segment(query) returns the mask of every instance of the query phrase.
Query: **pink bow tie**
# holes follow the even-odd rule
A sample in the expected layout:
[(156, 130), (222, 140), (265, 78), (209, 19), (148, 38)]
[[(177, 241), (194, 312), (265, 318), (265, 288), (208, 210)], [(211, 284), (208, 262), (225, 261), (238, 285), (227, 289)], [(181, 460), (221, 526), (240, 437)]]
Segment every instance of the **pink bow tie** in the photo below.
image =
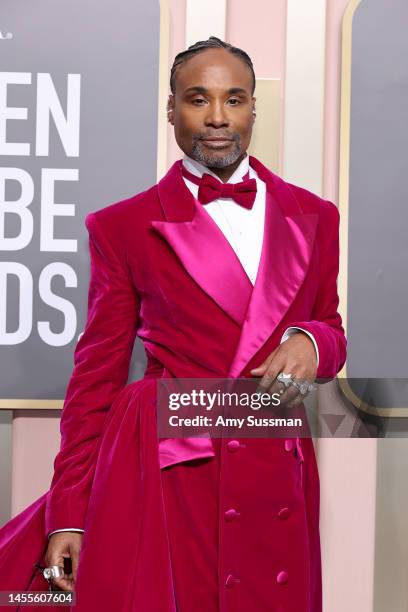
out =
[(182, 163), (182, 173), (184, 177), (199, 186), (198, 197), (199, 202), (204, 205), (218, 198), (231, 198), (240, 205), (247, 209), (251, 209), (255, 200), (257, 188), (256, 179), (249, 179), (249, 170), (240, 183), (224, 183), (205, 172), (201, 179), (188, 171)]

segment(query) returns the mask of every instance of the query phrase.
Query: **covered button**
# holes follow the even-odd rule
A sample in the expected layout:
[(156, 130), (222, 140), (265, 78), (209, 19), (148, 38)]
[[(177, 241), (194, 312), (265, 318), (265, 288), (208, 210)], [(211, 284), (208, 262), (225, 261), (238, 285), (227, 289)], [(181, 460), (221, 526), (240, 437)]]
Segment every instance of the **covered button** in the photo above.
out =
[(288, 518), (290, 515), (290, 511), (288, 507), (283, 507), (283, 508), (279, 510), (278, 515), (279, 518), (283, 520)]
[(225, 512), (225, 518), (227, 521), (231, 521), (239, 517), (240, 515), (240, 513), (236, 510), (232, 508)]
[(276, 579), (278, 583), (279, 584), (283, 584), (287, 583), (288, 579), (288, 574), (286, 571), (282, 571), (278, 573)]
[(226, 587), (230, 588), (234, 586), (234, 584), (239, 583), (239, 579), (234, 576), (231, 574), (229, 574), (226, 579), (225, 584)]
[(286, 451), (290, 451), (293, 449), (294, 443), (293, 439), (286, 439), (284, 443), (284, 447)]
[(232, 440), (227, 443), (227, 445), (228, 451), (232, 453), (237, 451), (240, 447), (241, 446), (239, 441), (237, 440)]

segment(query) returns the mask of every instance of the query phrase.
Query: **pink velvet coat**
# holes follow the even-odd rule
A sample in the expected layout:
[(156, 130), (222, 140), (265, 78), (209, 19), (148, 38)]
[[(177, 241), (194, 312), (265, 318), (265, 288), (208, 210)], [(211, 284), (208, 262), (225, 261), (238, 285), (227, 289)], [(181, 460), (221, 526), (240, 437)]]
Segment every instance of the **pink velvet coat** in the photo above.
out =
[[(160, 467), (213, 454), (212, 439), (158, 440), (155, 407), (157, 377), (212, 378), (245, 377), (274, 350), (288, 325), (309, 329), (316, 339), (320, 357), (317, 378), (334, 378), (346, 360), (346, 342), (338, 309), (337, 281), (339, 253), (338, 208), (301, 187), (287, 183), (251, 156), (250, 163), (267, 186), (264, 240), (259, 270), (254, 288), (225, 237), (202, 206), (195, 201), (181, 176), (181, 161), (176, 162), (160, 182), (144, 192), (89, 214), (85, 220), (89, 235), (91, 263), (87, 324), (74, 353), (75, 366), (70, 379), (61, 420), (62, 441), (50, 490), (0, 529), (0, 590), (42, 590), (47, 584), (32, 564), (43, 559), (49, 531), (75, 526), (85, 530), (76, 587), (77, 611), (176, 612), (162, 492)], [(244, 561), (251, 553), (241, 548), (259, 540), (258, 563), (244, 569), (257, 575), (274, 594), (275, 612), (321, 612), (321, 579), (319, 526), (319, 481), (312, 439), (291, 440), (248, 440), (240, 461), (228, 449), (228, 439), (222, 441), (222, 505), (228, 505), (230, 492), (236, 490), (248, 508), (234, 534), (220, 520), (220, 590), (220, 612), (264, 611), (261, 593), (258, 601), (238, 589), (224, 589), (225, 579), (238, 554)], [(129, 365), (136, 334), (142, 341), (149, 360), (144, 379), (127, 384)], [(273, 542), (273, 558), (264, 555), (262, 536)], [(280, 506), (290, 506), (290, 516), (284, 521), (275, 518)], [(282, 568), (288, 570), (289, 581), (275, 579)], [(253, 478), (256, 469), (260, 480)]]

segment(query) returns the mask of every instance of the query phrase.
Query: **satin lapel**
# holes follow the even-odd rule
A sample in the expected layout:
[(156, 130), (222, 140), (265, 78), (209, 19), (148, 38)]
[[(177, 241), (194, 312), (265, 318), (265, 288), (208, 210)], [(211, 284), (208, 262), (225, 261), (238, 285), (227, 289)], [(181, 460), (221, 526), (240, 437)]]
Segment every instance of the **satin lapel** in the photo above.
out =
[(181, 160), (178, 160), (158, 184), (159, 197), (166, 221), (152, 221), (151, 225), (167, 242), (176, 254), (184, 267), (197, 284), (239, 325), (243, 323), (252, 291), (252, 284), (234, 251), (220, 229), (201, 205), (197, 203), (184, 182), (181, 172)]
[(250, 157), (250, 162), (260, 177), (267, 185), (264, 237), (260, 263), (256, 280), (241, 333), (238, 347), (229, 372), (229, 377), (238, 377), (250, 360), (267, 340), (276, 328), (292, 303), (307, 273), (315, 239), (318, 215), (302, 213), (300, 206), (290, 189), (282, 180), (268, 170), (254, 158)]

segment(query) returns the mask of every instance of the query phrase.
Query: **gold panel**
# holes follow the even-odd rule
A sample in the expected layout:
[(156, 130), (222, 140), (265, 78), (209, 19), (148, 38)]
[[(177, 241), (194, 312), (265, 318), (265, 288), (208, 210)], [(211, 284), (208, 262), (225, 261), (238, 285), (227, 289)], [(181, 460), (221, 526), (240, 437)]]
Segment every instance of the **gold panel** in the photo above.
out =
[(279, 152), (281, 122), (280, 103), (280, 85), (281, 81), (278, 79), (257, 79), (255, 92), (256, 102), (256, 120), (254, 126), (252, 139), (248, 152), (259, 159), (264, 164), (275, 173), (279, 172)]

